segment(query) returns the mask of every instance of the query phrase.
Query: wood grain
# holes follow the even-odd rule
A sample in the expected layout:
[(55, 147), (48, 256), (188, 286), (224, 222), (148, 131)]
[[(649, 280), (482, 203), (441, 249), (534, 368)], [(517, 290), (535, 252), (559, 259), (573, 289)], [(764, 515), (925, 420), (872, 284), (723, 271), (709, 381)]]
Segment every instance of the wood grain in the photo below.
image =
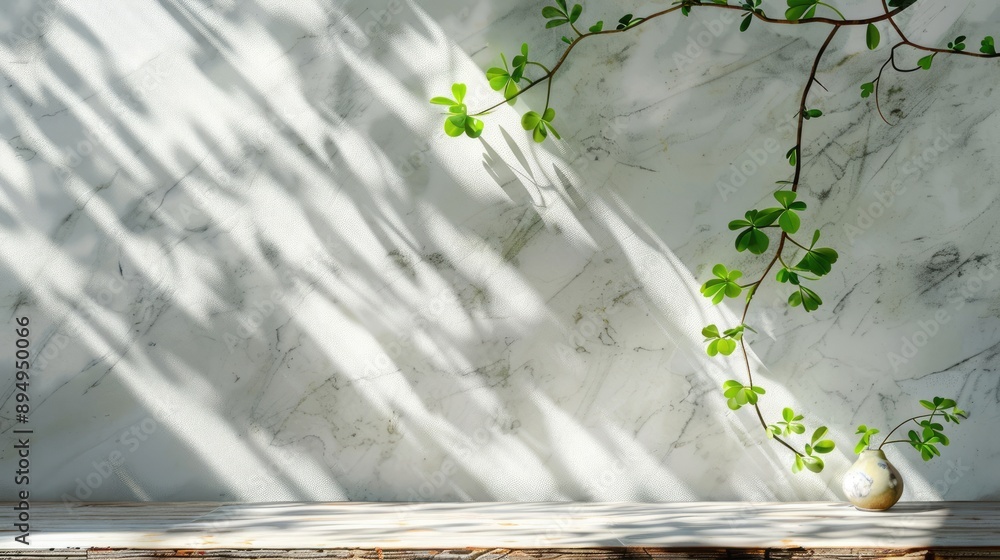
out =
[[(76, 504), (68, 507), (60, 503), (32, 503), (31, 549), (229, 550), (375, 550), (523, 550), (527, 549), (676, 550), (896, 550), (959, 549), (1000, 547), (1000, 502), (901, 503), (888, 512), (865, 513), (841, 503), (574, 503), (351, 503), (239, 504), (179, 503)], [(24, 551), (14, 540), (13, 526), (0, 526), (1, 546)]]

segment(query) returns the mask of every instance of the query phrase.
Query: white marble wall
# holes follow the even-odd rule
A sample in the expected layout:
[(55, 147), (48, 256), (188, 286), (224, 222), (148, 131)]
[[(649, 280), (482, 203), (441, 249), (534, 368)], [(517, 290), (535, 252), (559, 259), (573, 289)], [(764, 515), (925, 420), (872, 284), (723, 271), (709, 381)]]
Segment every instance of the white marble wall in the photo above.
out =
[[(711, 9), (652, 22), (631, 34), (587, 40), (567, 63), (553, 87), (562, 141), (535, 145), (519, 127), (519, 113), (544, 103), (538, 95), (491, 115), (481, 140), (445, 138), (438, 110), (425, 102), (457, 81), (468, 83), (473, 108), (496, 101), (481, 72), (528, 39), (536, 59), (553, 61), (561, 51), (558, 32), (541, 28), (540, 2), (485, 0), (169, 0), (129, 2), (47, 0), (4, 4), (0, 40), (0, 266), (1, 356), (13, 356), (13, 318), (27, 315), (32, 325), (32, 496), (38, 499), (131, 500), (836, 500), (859, 422), (885, 427), (917, 411), (917, 398), (954, 395), (971, 414), (942, 458), (925, 464), (908, 448), (889, 451), (907, 480), (906, 500), (999, 499), (1000, 346), (998, 161), (997, 62), (938, 57), (931, 72), (885, 75), (883, 108), (896, 126), (886, 126), (858, 93), (885, 59), (887, 47), (869, 53), (861, 29), (841, 32), (823, 63), (811, 104), (827, 114), (806, 129), (803, 198), (811, 204), (805, 228), (822, 227), (843, 258), (818, 288), (827, 303), (815, 314), (789, 309), (771, 282), (748, 319), (761, 333), (750, 338), (767, 415), (789, 405), (828, 425), (839, 446), (822, 475), (790, 475), (790, 455), (767, 441), (750, 411), (729, 412), (718, 386), (739, 373), (739, 361), (704, 357), (700, 327), (737, 320), (737, 306), (710, 307), (696, 290), (716, 261), (759, 274), (762, 260), (735, 253), (726, 223), (764, 200), (790, 169), (781, 155), (794, 142), (788, 123), (825, 26), (754, 26), (740, 35), (737, 21)], [(923, 0), (903, 23), (916, 39), (941, 45), (962, 31), (975, 51), (982, 35), (1000, 33), (1000, 11), (986, 2)], [(0, 497), (13, 498), (13, 369), (5, 358), (0, 413)], [(584, 19), (613, 21), (626, 9), (640, 15), (670, 5), (663, 2), (589, 3)], [(783, 146), (733, 189), (722, 188), (769, 138)], [(915, 336), (926, 344), (901, 367), (889, 358)], [(874, 15), (877, 1), (837, 2), (852, 15)], [(903, 190), (879, 211), (878, 197), (896, 184)], [(770, 12), (783, 13), (783, 1), (765, 0)], [(916, 54), (901, 48), (901, 64), (912, 65)]]

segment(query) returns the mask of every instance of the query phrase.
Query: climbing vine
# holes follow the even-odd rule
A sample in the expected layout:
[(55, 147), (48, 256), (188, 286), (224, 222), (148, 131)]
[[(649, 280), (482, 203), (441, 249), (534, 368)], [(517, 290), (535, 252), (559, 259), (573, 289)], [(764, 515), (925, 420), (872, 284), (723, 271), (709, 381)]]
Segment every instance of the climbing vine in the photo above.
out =
[[(740, 33), (748, 31), (754, 21), (776, 25), (816, 24), (830, 27), (825, 40), (815, 54), (799, 100), (795, 142), (785, 154), (793, 172), (791, 180), (779, 180), (773, 195), (775, 206), (750, 209), (727, 225), (735, 233), (735, 251), (762, 256), (762, 271), (747, 283), (743, 271), (716, 264), (712, 269), (712, 276), (701, 288), (701, 293), (715, 305), (729, 299), (744, 298), (740, 323), (723, 329), (713, 324), (702, 329), (708, 356), (728, 356), (740, 349), (745, 367), (747, 381), (727, 380), (721, 390), (730, 410), (752, 407), (766, 435), (793, 453), (792, 471), (822, 472), (825, 464), (821, 456), (836, 449), (826, 426), (817, 426), (802, 445), (793, 444), (793, 438), (807, 434), (805, 416), (786, 406), (777, 422), (767, 423), (758, 402), (767, 391), (754, 382), (744, 335), (757, 332), (745, 321), (757, 291), (772, 278), (787, 294), (788, 305), (811, 313), (823, 305), (823, 298), (811, 287), (832, 271), (840, 256), (835, 249), (819, 245), (822, 234), (818, 228), (803, 238), (803, 219), (808, 217), (808, 205), (799, 196), (803, 165), (803, 133), (805, 122), (823, 118), (823, 111), (808, 106), (813, 84), (819, 84), (816, 71), (835, 36), (845, 27), (864, 26), (866, 47), (874, 52), (884, 42), (878, 23), (887, 22), (897, 36), (886, 59), (872, 79), (860, 85), (861, 98), (874, 98), (877, 114), (890, 125), (881, 109), (879, 87), (888, 68), (904, 73), (931, 70), (937, 55), (998, 58), (993, 36), (983, 37), (978, 52), (969, 51), (966, 36), (958, 36), (943, 48), (911, 42), (894, 18), (919, 0), (880, 0), (883, 14), (852, 20), (831, 4), (818, 0), (787, 0), (783, 18), (768, 16), (761, 0), (681, 0), (666, 9), (640, 17), (630, 13), (620, 17), (612, 29), (601, 20), (586, 26), (583, 5), (557, 0), (541, 9), (546, 29), (568, 29), (561, 39), (567, 46), (551, 67), (531, 58), (530, 46), (524, 42), (515, 56), (499, 55), (502, 66), (490, 67), (485, 74), (491, 89), (502, 93), (503, 99), (490, 107), (471, 113), (465, 104), (466, 84), (453, 84), (451, 97), (436, 97), (430, 102), (448, 107), (443, 128), (448, 136), (478, 138), (485, 128), (481, 118), (505, 104), (514, 105), (519, 97), (545, 83), (543, 111), (527, 111), (520, 122), (536, 142), (562, 138), (554, 125), (556, 110), (551, 106), (554, 78), (579, 42), (595, 37), (628, 32), (674, 12), (686, 17), (695, 9), (735, 10), (741, 13)], [(953, 399), (936, 397), (919, 403), (931, 412), (908, 419), (888, 433), (878, 448), (895, 443), (909, 443), (926, 461), (940, 454), (937, 446), (950, 444), (936, 416), (956, 425), (966, 416)], [(925, 53), (912, 68), (900, 67), (896, 51), (905, 47)], [(856, 454), (869, 447), (879, 430), (861, 424)], [(890, 436), (910, 421), (917, 425), (904, 439), (889, 440)]]

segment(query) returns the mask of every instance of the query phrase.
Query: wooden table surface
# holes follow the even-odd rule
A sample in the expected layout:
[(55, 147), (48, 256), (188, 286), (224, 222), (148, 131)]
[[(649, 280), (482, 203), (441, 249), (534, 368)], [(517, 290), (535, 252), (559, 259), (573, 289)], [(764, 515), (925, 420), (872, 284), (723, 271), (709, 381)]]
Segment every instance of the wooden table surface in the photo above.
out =
[[(430, 551), (422, 557), (438, 556), (454, 549), (450, 558), (464, 557), (492, 560), (493, 555), (510, 556), (513, 549), (537, 558), (530, 550), (540, 551), (569, 548), (598, 560), (602, 553), (587, 549), (644, 550), (642, 557), (656, 556), (649, 551), (691, 550), (716, 551), (730, 550), (761, 551), (755, 558), (790, 558), (802, 551), (851, 551), (835, 557), (869, 558), (858, 550), (897, 550), (902, 557), (935, 557), (917, 554), (930, 549), (977, 549), (982, 556), (947, 556), (969, 558), (1000, 558), (988, 549), (1000, 550), (1000, 502), (958, 502), (902, 503), (885, 513), (861, 512), (844, 503), (734, 503), (728, 502), (648, 503), (274, 503), (252, 504), (183, 503), (31, 504), (30, 547), (14, 542), (16, 534), (11, 523), (1, 525), (0, 558), (26, 558), (26, 550), (63, 552), (63, 557), (79, 556), (90, 548), (89, 558), (153, 557), (121, 550), (265, 550), (314, 549), (336, 550), (355, 549), (353, 556), (393, 557), (387, 550)], [(662, 556), (673, 558), (739, 557), (729, 556)], [(3, 502), (0, 506), (11, 512), (14, 504)]]

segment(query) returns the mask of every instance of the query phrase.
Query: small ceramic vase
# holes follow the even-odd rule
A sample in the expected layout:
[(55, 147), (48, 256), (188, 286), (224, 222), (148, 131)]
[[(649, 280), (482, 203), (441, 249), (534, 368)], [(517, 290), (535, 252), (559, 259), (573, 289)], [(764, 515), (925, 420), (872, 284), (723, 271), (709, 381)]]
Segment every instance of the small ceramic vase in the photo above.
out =
[(896, 468), (887, 460), (885, 454), (880, 450), (865, 450), (843, 477), (842, 488), (847, 498), (857, 509), (867, 511), (879, 511), (889, 509), (899, 500), (903, 492), (903, 480)]

